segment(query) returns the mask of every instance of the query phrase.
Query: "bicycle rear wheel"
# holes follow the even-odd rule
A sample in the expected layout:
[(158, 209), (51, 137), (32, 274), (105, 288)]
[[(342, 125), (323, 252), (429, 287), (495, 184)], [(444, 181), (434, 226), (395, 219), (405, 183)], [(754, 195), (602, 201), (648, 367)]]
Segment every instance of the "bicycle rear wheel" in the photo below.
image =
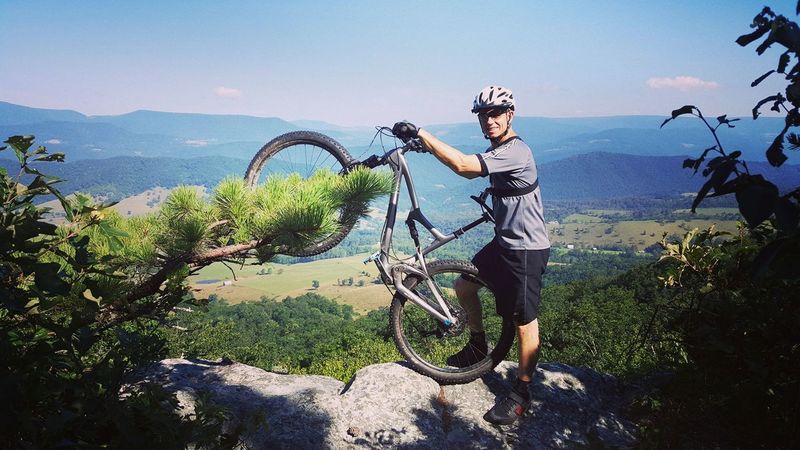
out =
[[(392, 331), (396, 346), (414, 370), (433, 379), (442, 384), (457, 384), (469, 382), (492, 370), (504, 358), (513, 344), (514, 330), (512, 321), (496, 315), (494, 294), (478, 276), (476, 267), (467, 261), (441, 260), (427, 264), (429, 274), (441, 293), (459, 319), (459, 325), (446, 329), (442, 323), (420, 307), (397, 292), (394, 296), (390, 311)], [(447, 359), (464, 348), (469, 340), (470, 332), (466, 324), (467, 314), (459, 304), (453, 287), (456, 279), (464, 274), (469, 280), (482, 286), (479, 291), (480, 311), (489, 349), (488, 353), (473, 364), (466, 367), (454, 367), (447, 364)], [(424, 299), (429, 299), (436, 304), (428, 284), (416, 277), (408, 277), (403, 284)]]
[[(297, 131), (283, 134), (270, 141), (259, 150), (251, 161), (245, 173), (245, 181), (251, 188), (273, 175), (286, 175), (297, 172), (303, 179), (312, 176), (316, 171), (326, 169), (334, 173), (345, 174), (345, 168), (354, 161), (347, 150), (337, 142), (329, 137), (319, 133), (308, 131)], [(346, 214), (341, 210), (339, 217), (339, 226), (336, 232), (304, 248), (287, 250), (286, 254), (293, 256), (313, 256), (324, 252), (339, 244), (355, 225), (357, 218)]]

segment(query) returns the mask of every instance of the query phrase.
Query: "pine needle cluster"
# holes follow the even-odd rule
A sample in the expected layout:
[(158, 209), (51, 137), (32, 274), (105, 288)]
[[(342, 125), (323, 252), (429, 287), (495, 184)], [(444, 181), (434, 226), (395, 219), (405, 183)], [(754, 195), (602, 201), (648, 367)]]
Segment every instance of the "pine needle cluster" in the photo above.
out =
[(115, 247), (108, 243), (108, 237), (98, 230), (90, 239), (96, 252), (121, 256), (125, 264), (145, 272), (156, 270), (169, 260), (182, 260), (194, 265), (204, 265), (216, 260), (234, 257), (243, 257), (256, 252), (263, 257), (270, 257), (290, 249), (306, 246), (337, 232), (345, 221), (362, 218), (368, 210), (370, 202), (391, 191), (391, 176), (386, 173), (359, 168), (344, 176), (321, 170), (306, 180), (296, 174), (272, 177), (254, 189), (249, 188), (242, 178), (230, 176), (221, 181), (207, 197), (194, 187), (180, 186), (173, 190), (157, 212), (148, 215), (125, 219), (110, 210), (105, 210), (104, 220), (123, 233), (116, 237), (122, 245)]

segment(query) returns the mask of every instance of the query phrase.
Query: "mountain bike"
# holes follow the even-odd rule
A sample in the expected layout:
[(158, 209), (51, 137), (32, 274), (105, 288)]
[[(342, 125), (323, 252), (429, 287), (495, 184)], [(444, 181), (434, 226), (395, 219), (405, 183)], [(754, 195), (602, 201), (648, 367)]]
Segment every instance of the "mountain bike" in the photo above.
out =
[[(380, 249), (368, 258), (365, 263), (373, 262), (377, 266), (381, 279), (393, 295), (390, 308), (390, 326), (396, 347), (414, 370), (443, 384), (456, 384), (469, 382), (492, 370), (506, 355), (514, 341), (514, 328), (511, 320), (496, 315), (494, 294), (472, 263), (464, 260), (426, 260), (427, 255), (481, 224), (493, 221), (492, 209), (485, 203), (489, 190), (471, 198), (480, 205), (480, 217), (448, 234), (443, 233), (422, 213), (406, 156), (410, 152), (426, 152), (419, 140), (412, 140), (378, 155), (373, 155), (362, 161), (356, 161), (347, 150), (330, 137), (311, 131), (296, 131), (279, 136), (266, 144), (255, 156), (248, 167), (245, 178), (251, 187), (270, 174), (295, 172), (306, 178), (321, 168), (344, 174), (359, 166), (370, 168), (388, 166), (393, 173), (393, 186), (380, 239)], [(467, 325), (472, 314), (481, 316), (488, 343), (488, 352), (478, 356), (473, 364), (463, 367), (450, 366), (446, 360), (466, 346), (470, 333)], [(411, 209), (405, 221), (414, 244), (415, 254), (404, 259), (392, 255), (392, 241), (398, 213), (398, 205), (403, 183), (406, 187)], [(338, 244), (356, 223), (352, 220), (340, 226), (335, 233), (293, 253), (297, 256), (320, 254)], [(458, 301), (454, 285), (459, 276), (479, 285), (479, 307), (467, 312)], [(422, 225), (431, 236), (431, 241), (423, 248), (416, 224)], [(379, 128), (379, 135), (392, 136), (389, 128)]]

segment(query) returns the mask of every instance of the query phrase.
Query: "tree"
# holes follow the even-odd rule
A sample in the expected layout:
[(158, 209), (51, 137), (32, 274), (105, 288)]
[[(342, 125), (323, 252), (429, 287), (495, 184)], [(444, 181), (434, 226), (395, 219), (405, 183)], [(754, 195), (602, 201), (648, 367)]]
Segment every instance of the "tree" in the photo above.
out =
[[(693, 202), (692, 211), (707, 197), (734, 194), (744, 221), (737, 235), (731, 236), (713, 229), (692, 230), (678, 240), (664, 238), (660, 243), (664, 250), (661, 260), (667, 266), (661, 280), (677, 292), (669, 302), (658, 305), (687, 355), (687, 364), (679, 370), (666, 395), (666, 403), (651, 428), (656, 440), (689, 443), (694, 446), (750, 447), (755, 446), (781, 447), (793, 445), (800, 420), (796, 405), (800, 402), (800, 360), (798, 356), (800, 304), (797, 294), (800, 290), (800, 229), (800, 186), (781, 196), (775, 185), (761, 175), (751, 173), (738, 151), (726, 153), (717, 133), (720, 127), (734, 127), (737, 120), (720, 115), (713, 127), (696, 106), (688, 105), (673, 111), (663, 125), (682, 115), (695, 115), (706, 125), (715, 142), (697, 158), (684, 160), (683, 166), (697, 172), (710, 154), (718, 155), (707, 161), (702, 173), (707, 178)], [(778, 44), (786, 48), (775, 68), (753, 81), (753, 87), (773, 73), (783, 73), (789, 82), (785, 92), (762, 99), (753, 109), (753, 119), (757, 120), (761, 106), (770, 103), (773, 111), (785, 113), (784, 125), (765, 153), (772, 166), (781, 166), (787, 159), (783, 149), (786, 141), (792, 149), (800, 148), (800, 136), (788, 130), (800, 126), (800, 28), (793, 22), (765, 7), (754, 19), (751, 33), (739, 37), (736, 42), (743, 47), (764, 37), (756, 51), (761, 55), (770, 45)]]
[(320, 282), (317, 280), (312, 280), (312, 288), (314, 289), (318, 289), (320, 286)]
[[(800, 253), (800, 186), (781, 196), (776, 186), (761, 175), (750, 173), (746, 163), (740, 159), (741, 151), (725, 152), (716, 131), (723, 125), (732, 129), (738, 118), (730, 119), (725, 114), (716, 118), (717, 124), (712, 126), (695, 105), (686, 105), (673, 111), (661, 126), (680, 116), (688, 114), (698, 117), (706, 126), (714, 138), (715, 144), (708, 148), (696, 159), (689, 158), (684, 161), (683, 167), (693, 169), (696, 174), (709, 154), (719, 154), (707, 162), (702, 174), (708, 179), (700, 189), (692, 205), (692, 213), (706, 197), (734, 194), (741, 213), (751, 230), (770, 218), (777, 235), (764, 247), (758, 256), (758, 271), (771, 270), (779, 272), (786, 277), (800, 277), (800, 266), (794, 257)], [(736, 41), (740, 46), (746, 46), (764, 37), (763, 42), (755, 49), (760, 56), (771, 45), (778, 44), (786, 49), (780, 57), (776, 68), (765, 73), (752, 82), (751, 86), (755, 86), (774, 73), (784, 74), (788, 83), (784, 94), (779, 93), (762, 99), (752, 110), (753, 121), (759, 117), (761, 108), (766, 104), (771, 104), (771, 111), (785, 112), (784, 127), (780, 130), (766, 151), (766, 157), (773, 166), (780, 167), (788, 158), (784, 152), (785, 142), (794, 150), (800, 149), (800, 135), (789, 130), (800, 126), (800, 26), (766, 7), (754, 19), (752, 24), (753, 32), (739, 37)]]
[[(254, 255), (265, 261), (284, 249), (303, 245), (336, 227), (336, 209), (356, 196), (365, 203), (389, 188), (387, 178), (361, 170), (343, 177), (323, 173), (305, 181), (295, 177), (274, 181), (254, 190), (245, 189), (243, 180), (229, 178), (218, 185), (210, 203), (204, 202), (192, 188), (177, 188), (158, 212), (147, 217), (126, 219), (81, 194), (67, 200), (54, 186), (62, 180), (41, 173), (43, 163), (64, 161), (63, 153), (48, 154), (44, 147), (33, 148), (33, 136), (13, 136), (6, 141), (20, 163), (20, 171), (14, 178), (0, 167), (0, 351), (4, 357), (0, 369), (0, 400), (4, 406), (0, 415), (0, 441), (22, 448), (36, 448), (89, 446), (181, 448), (192, 442), (198, 447), (230, 447), (237, 438), (220, 434), (224, 413), (204, 400), (192, 415), (184, 417), (173, 414), (177, 401), (157, 385), (126, 386), (125, 378), (137, 365), (164, 356), (164, 343), (154, 329), (178, 303), (204, 304), (193, 299), (185, 284), (186, 276), (211, 262)], [(35, 201), (45, 195), (54, 195), (63, 207), (68, 222), (57, 227), (43, 219), (47, 209), (35, 206)], [(294, 196), (280, 195), (280, 189), (290, 190)]]

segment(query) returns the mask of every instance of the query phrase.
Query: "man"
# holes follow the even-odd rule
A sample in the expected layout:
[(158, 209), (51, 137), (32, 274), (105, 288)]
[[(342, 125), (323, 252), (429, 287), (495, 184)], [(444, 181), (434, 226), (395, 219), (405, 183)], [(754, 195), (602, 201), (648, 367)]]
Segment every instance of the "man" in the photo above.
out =
[[(406, 122), (396, 123), (392, 131), (401, 139), (419, 138), (428, 150), (457, 174), (467, 178), (490, 176), (495, 225), (495, 238), (475, 255), (473, 262), (479, 270), (480, 277), (486, 281), (495, 293), (497, 314), (513, 319), (519, 340), (519, 367), (517, 379), (509, 393), (484, 415), (484, 419), (495, 424), (511, 424), (523, 415), (530, 404), (528, 385), (532, 380), (539, 354), (540, 344), (537, 318), (542, 280), (549, 256), (550, 245), (543, 216), (543, 209), (537, 171), (531, 150), (514, 131), (511, 126), (515, 111), (515, 102), (511, 90), (498, 86), (487, 86), (474, 99), (472, 112), (477, 114), (483, 134), (492, 145), (485, 153), (467, 155), (443, 142), (425, 130)], [(480, 315), (474, 314), (467, 319), (471, 337), (465, 348), (448, 359), (448, 364), (465, 368), (486, 356), (487, 345)], [(467, 312), (480, 307), (477, 292), (481, 286), (461, 277), (456, 283), (455, 288), (459, 301)]]

